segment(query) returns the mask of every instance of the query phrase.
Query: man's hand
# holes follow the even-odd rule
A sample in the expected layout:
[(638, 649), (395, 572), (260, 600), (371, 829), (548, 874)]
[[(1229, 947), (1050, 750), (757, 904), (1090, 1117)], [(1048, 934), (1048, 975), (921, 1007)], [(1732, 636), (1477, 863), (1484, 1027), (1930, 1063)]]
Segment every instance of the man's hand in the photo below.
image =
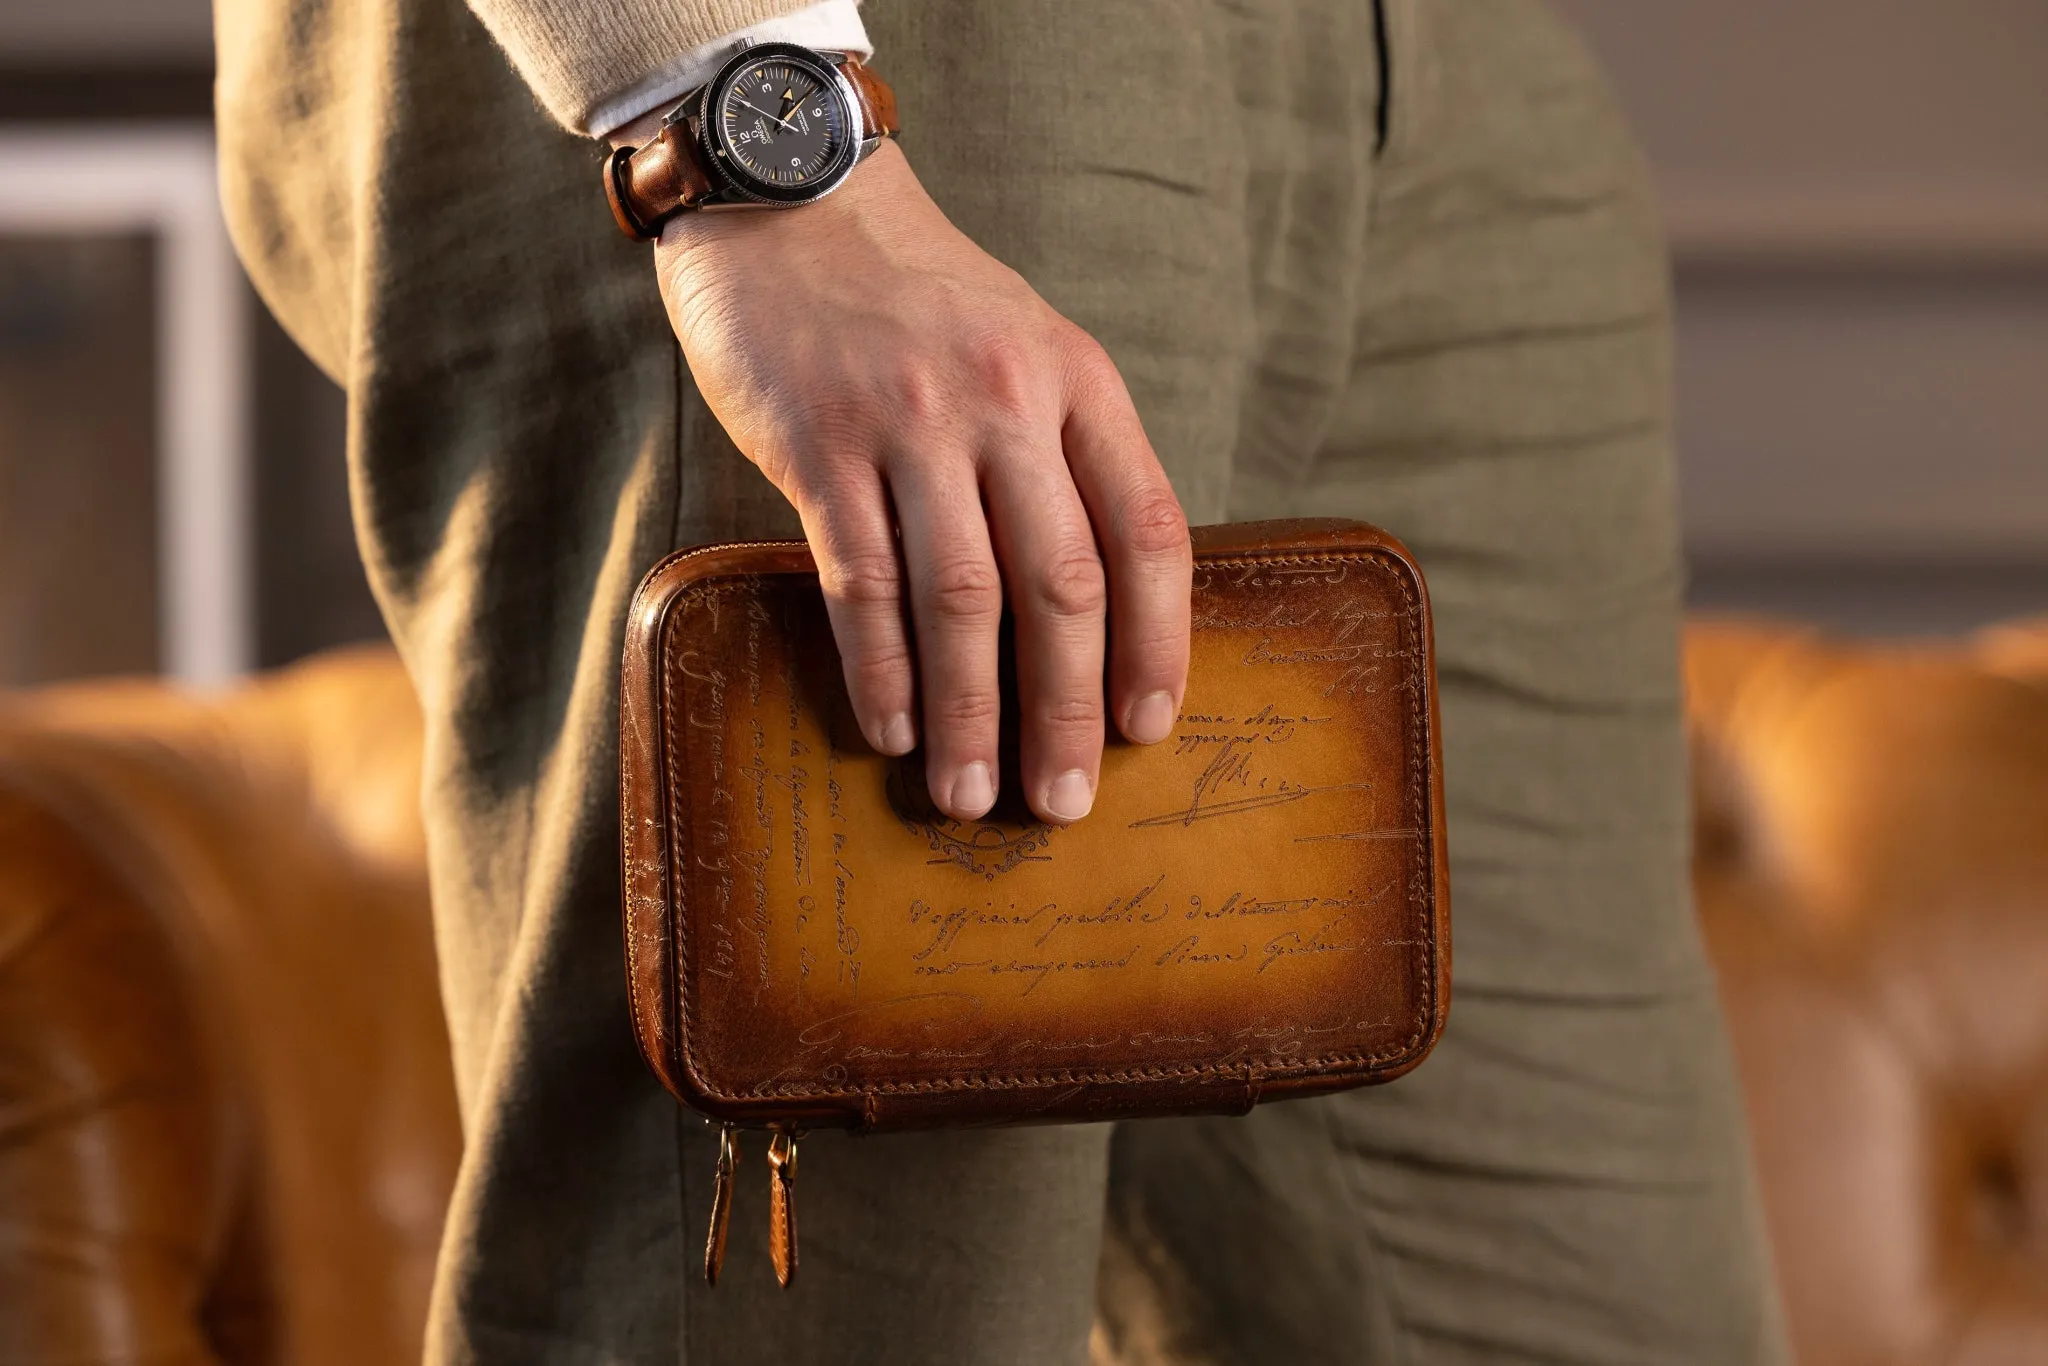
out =
[[(1188, 664), (1191, 557), (1186, 522), (1115, 368), (1099, 345), (957, 230), (928, 198), (898, 148), (887, 143), (826, 200), (788, 212), (680, 215), (668, 224), (655, 255), (663, 295), (698, 387), (734, 441), (796, 507), (816, 558), (853, 705), (868, 741), (884, 754), (908, 753), (922, 732), (931, 798), (947, 814), (972, 820), (991, 808), (999, 782), (1015, 780), (1039, 817), (1064, 824), (1083, 817), (1093, 804), (1104, 734), (1105, 641), (1109, 711), (1130, 740), (1155, 744), (1172, 731)], [(1006, 594), (1016, 625), (1023, 773), (998, 774), (998, 630)]]

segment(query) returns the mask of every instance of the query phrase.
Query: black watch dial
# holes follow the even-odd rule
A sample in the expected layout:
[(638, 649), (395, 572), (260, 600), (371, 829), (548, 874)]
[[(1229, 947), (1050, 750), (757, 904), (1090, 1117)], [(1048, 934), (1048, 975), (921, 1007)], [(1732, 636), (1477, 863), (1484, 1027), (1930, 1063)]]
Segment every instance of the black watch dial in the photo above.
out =
[(831, 188), (851, 160), (854, 133), (845, 100), (829, 69), (797, 55), (757, 50), (750, 61), (734, 65), (714, 87), (707, 115), (709, 139), (742, 189), (758, 197), (787, 202), (807, 200)]

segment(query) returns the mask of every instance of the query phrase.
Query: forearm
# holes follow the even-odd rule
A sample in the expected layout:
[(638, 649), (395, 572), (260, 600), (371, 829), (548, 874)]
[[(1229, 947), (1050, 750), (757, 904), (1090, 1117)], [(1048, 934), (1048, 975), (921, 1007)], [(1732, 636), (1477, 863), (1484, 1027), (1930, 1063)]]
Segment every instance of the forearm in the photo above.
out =
[[(735, 443), (796, 508), (815, 558), (855, 717), (877, 751), (902, 756), (919, 747), (931, 800), (955, 820), (981, 820), (1008, 783), (1042, 820), (1066, 825), (1092, 809), (1107, 727), (1140, 744), (1171, 735), (1186, 679), (1192, 567), (1186, 521), (1108, 353), (946, 220), (893, 142), (894, 97), (862, 68), (820, 54), (869, 50), (853, 0), (828, 0), (682, 51), (703, 29), (782, 0), (727, 0), (658, 13), (655, 0), (623, 0), (599, 18), (572, 0), (473, 0), (540, 96), (567, 124), (641, 149), (608, 161), (603, 187), (628, 235), (659, 238), (651, 261), (696, 390)], [(1001, 635), (1007, 605), (1015, 639), (1017, 772), (1001, 772)], [(640, 145), (676, 99), (706, 80), (722, 114)], [(692, 206), (766, 207), (794, 200), (794, 212), (695, 213)], [(744, 106), (750, 126), (712, 147), (705, 129), (724, 129)], [(737, 62), (730, 55), (743, 43), (789, 43)], [(808, 17), (825, 31), (774, 31)], [(811, 168), (819, 181), (778, 199)]]

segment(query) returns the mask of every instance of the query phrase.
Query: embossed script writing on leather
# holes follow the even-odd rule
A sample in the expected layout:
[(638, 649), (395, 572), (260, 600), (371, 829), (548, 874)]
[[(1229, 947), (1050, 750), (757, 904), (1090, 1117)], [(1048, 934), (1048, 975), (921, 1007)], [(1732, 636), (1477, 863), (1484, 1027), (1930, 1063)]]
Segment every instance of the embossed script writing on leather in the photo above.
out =
[(670, 558), (644, 583), (630, 619), (622, 708), (625, 911), (631, 1000), (647, 1061), (678, 1097), (707, 1116), (747, 1125), (881, 1128), (1242, 1110), (1259, 1101), (1388, 1080), (1420, 1062), (1442, 1029), (1449, 993), (1448, 903), (1429, 614), (1419, 572), (1395, 541), (1364, 525), (1315, 521), (1206, 528), (1197, 533), (1192, 671), (1177, 729), (1165, 745), (1110, 745), (1093, 814), (1072, 828), (1044, 826), (1011, 798), (980, 822), (940, 815), (924, 793), (922, 756), (888, 759), (867, 748), (852, 717), (812, 563), (800, 542), (715, 547)]

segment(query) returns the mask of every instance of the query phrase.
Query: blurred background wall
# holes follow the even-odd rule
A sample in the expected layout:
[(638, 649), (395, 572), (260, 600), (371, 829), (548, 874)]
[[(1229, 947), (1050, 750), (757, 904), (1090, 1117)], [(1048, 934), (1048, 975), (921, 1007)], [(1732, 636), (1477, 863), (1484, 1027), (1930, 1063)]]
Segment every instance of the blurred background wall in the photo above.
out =
[(2035, 0), (1804, 0), (1557, 0), (1602, 55), (1651, 155), (1673, 240), (1679, 301), (1684, 512), (1697, 602), (1772, 609), (1881, 633), (1941, 631), (2048, 606), (2048, 7)]
[[(0, 198), (0, 685), (157, 668), (167, 662), (160, 599), (166, 593), (157, 466), (164, 437), (155, 391), (164, 359), (157, 339), (167, 255), (149, 233), (19, 226), (26, 206), (19, 180), (7, 180), (14, 203)], [(379, 636), (382, 630), (358, 563), (348, 520), (341, 393), (300, 354), (243, 287), (226, 304), (247, 314), (246, 413), (253, 665), (283, 664), (327, 645)], [(204, 0), (10, 0), (0, 4), (0, 178), (47, 136), (82, 132), (113, 148), (138, 135), (211, 128), (210, 6)]]
[[(1697, 605), (1776, 611), (1879, 634), (1942, 632), (2048, 606), (2048, 78), (2048, 9), (2034, 0), (1980, 0), (1937, 6), (1914, 0), (1556, 0), (1605, 59), (1652, 158), (1673, 237), (1680, 322), (1684, 515)], [(10, 229), (0, 203), (0, 683), (154, 667), (160, 660), (154, 506), (151, 291), (160, 260), (146, 234), (57, 234)], [(269, 665), (378, 630), (346, 523), (341, 397), (243, 297), (253, 314), (250, 363), (255, 662)], [(66, 0), (0, 6), (0, 163), (12, 134), (61, 127), (203, 126), (210, 110), (206, 0)]]

